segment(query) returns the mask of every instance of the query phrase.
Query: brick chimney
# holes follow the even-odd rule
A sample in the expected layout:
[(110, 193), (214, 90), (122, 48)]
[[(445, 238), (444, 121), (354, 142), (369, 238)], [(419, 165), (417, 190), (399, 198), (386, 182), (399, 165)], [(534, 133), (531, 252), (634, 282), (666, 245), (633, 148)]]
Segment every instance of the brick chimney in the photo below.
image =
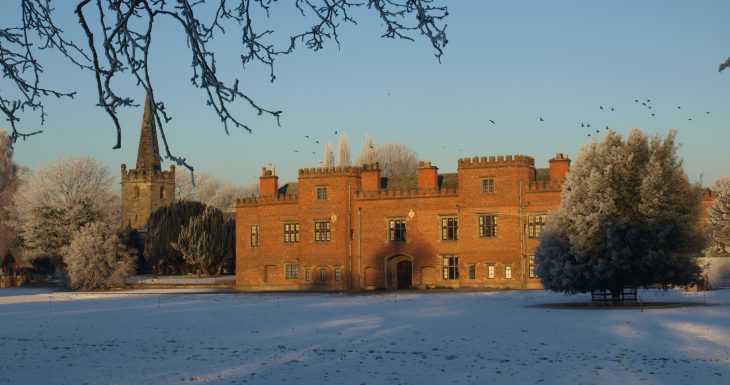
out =
[(428, 189), (438, 189), (438, 169), (436, 166), (432, 166), (429, 161), (420, 161), (418, 165), (418, 185), (419, 189), (427, 188)]
[(361, 187), (362, 191), (375, 190), (380, 189), (380, 171), (378, 163), (372, 163), (370, 164), (363, 164), (361, 172)]
[(557, 153), (553, 159), (549, 160), (550, 168), (550, 180), (555, 181), (564, 180), (569, 169), (571, 161), (566, 154), (561, 153)]
[(278, 195), (278, 176), (275, 175), (275, 169), (269, 170), (268, 171), (266, 167), (262, 167), (262, 174), (260, 178), (260, 196), (274, 196)]

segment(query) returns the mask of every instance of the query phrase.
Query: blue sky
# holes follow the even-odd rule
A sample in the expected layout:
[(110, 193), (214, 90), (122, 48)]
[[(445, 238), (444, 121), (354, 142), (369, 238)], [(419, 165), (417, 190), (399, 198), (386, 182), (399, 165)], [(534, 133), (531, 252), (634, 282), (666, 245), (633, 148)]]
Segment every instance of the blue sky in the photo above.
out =
[[(151, 66), (158, 98), (162, 97), (173, 118), (166, 132), (174, 153), (184, 157), (199, 170), (210, 172), (232, 183), (247, 184), (258, 178), (262, 166), (275, 165), (282, 182), (296, 179), (298, 168), (318, 166), (326, 142), (338, 143), (335, 131), (347, 133), (356, 159), (364, 136), (371, 135), (377, 143), (404, 142), (444, 172), (455, 172), (459, 157), (516, 154), (534, 155), (537, 167), (545, 167), (554, 153), (563, 152), (574, 158), (581, 146), (591, 140), (581, 123), (597, 127), (609, 126), (624, 134), (636, 126), (647, 132), (663, 134), (673, 128), (678, 130), (679, 152), (692, 182), (703, 176), (705, 185), (730, 172), (730, 95), (730, 72), (717, 73), (718, 64), (730, 55), (730, 2), (726, 1), (647, 1), (457, 1), (449, 2), (448, 46), (440, 64), (425, 38), (412, 42), (381, 39), (382, 27), (373, 11), (357, 11), (358, 25), (341, 26), (339, 51), (333, 43), (319, 53), (303, 50), (279, 59), (276, 65), (277, 80), (270, 84), (265, 66), (252, 66), (243, 71), (237, 59), (235, 33), (218, 40), (220, 69), (225, 78), (239, 77), (243, 88), (264, 107), (284, 110), (280, 128), (272, 118), (255, 116), (242, 102), (233, 108), (253, 130), (252, 134), (234, 128), (227, 137), (216, 115), (204, 105), (203, 94), (190, 86), (190, 61), (182, 36), (173, 24), (162, 23), (156, 27)], [(134, 164), (142, 109), (122, 110), (123, 149), (111, 150), (116, 138), (111, 120), (95, 105), (96, 95), (91, 76), (63, 63), (54, 55), (42, 55), (46, 62), (45, 80), (58, 88), (79, 90), (75, 100), (47, 99), (46, 133), (17, 144), (15, 156), (19, 163), (33, 167), (67, 155), (88, 154), (107, 164), (116, 175), (121, 163)], [(78, 35), (80, 28), (66, 3), (56, 10), (67, 34)], [(302, 21), (296, 13), (280, 13), (278, 6), (269, 23), (295, 29)], [(17, 7), (3, 2), (0, 23), (6, 24), (18, 15)], [(38, 128), (38, 118), (28, 114), (18, 127), (29, 131)], [(123, 90), (129, 95), (143, 100), (143, 91), (130, 83)], [(633, 100), (650, 101), (651, 111)], [(8, 86), (0, 79), (0, 91)], [(319, 146), (305, 136), (321, 141)]]

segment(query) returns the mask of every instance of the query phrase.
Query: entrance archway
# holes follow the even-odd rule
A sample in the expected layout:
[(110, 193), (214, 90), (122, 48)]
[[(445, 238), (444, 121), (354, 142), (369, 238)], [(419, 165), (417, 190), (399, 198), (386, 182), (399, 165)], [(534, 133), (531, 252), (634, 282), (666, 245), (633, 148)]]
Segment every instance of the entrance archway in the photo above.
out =
[(386, 288), (390, 290), (400, 290), (409, 289), (412, 287), (413, 279), (413, 267), (412, 258), (406, 255), (398, 254), (386, 259)]

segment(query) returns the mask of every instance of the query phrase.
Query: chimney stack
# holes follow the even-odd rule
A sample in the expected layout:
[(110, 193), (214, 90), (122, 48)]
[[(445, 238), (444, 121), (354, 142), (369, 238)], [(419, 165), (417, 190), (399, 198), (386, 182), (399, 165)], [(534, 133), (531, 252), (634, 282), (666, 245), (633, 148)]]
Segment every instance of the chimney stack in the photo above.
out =
[(569, 169), (571, 161), (566, 154), (561, 153), (557, 153), (553, 159), (549, 160), (550, 168), (550, 181), (558, 181), (563, 180), (567, 177), (567, 173)]
[(269, 170), (268, 171), (266, 167), (262, 167), (262, 174), (260, 178), (260, 196), (278, 196), (278, 176), (276, 176), (274, 170)]
[(364, 164), (362, 165), (361, 176), (361, 187), (362, 191), (367, 191), (376, 190), (380, 189), (380, 172), (379, 165), (376, 161), (376, 163)]
[(420, 161), (418, 167), (418, 185), (419, 189), (438, 189), (438, 169), (435, 165), (433, 167), (429, 161)]

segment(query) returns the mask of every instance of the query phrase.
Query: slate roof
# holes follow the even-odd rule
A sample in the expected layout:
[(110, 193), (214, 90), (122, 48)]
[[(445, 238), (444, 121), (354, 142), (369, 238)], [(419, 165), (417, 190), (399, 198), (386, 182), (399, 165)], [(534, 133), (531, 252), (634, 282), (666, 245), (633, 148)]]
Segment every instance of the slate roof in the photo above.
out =
[(298, 182), (291, 182), (279, 187), (278, 192), (279, 195), (298, 195)]
[[(395, 177), (381, 177), (381, 188), (390, 190), (399, 189), (403, 190), (418, 189), (418, 176), (399, 176)], [(458, 187), (458, 173), (446, 173), (438, 175), (438, 183), (440, 188), (454, 189)]]

